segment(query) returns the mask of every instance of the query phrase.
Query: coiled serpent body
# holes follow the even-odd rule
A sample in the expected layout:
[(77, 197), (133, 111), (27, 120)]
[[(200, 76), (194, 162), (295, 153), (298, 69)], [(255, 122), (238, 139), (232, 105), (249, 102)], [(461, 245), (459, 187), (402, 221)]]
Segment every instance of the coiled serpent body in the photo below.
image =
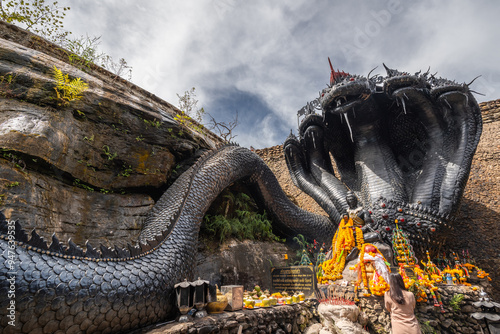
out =
[[(253, 152), (237, 146), (225, 146), (204, 156), (175, 182), (159, 200), (146, 220), (139, 239), (140, 248), (108, 250), (102, 248), (100, 253), (89, 245), (85, 252), (72, 245), (64, 248), (55, 238), (49, 247), (34, 233), (29, 241), (17, 223), (16, 239), (9, 242), (10, 230), (7, 222), (3, 221), (0, 248), (3, 263), (13, 263), (14, 267), (0, 266), (0, 277), (7, 277), (0, 282), (0, 328), (2, 333), (113, 333), (122, 332), (171, 318), (173, 313), (173, 285), (189, 276), (195, 264), (195, 254), (201, 220), (213, 201), (224, 188), (237, 181), (245, 181), (259, 194), (267, 209), (284, 232), (291, 231), (324, 241), (331, 239), (335, 228), (328, 218), (308, 213), (291, 203), (281, 189), (275, 177), (262, 160)], [(15, 301), (15, 326), (9, 325), (9, 304), (11, 300)], [(10, 290), (16, 296), (11, 299), (7, 298)], [(13, 291), (10, 283), (15, 280), (15, 286)]]

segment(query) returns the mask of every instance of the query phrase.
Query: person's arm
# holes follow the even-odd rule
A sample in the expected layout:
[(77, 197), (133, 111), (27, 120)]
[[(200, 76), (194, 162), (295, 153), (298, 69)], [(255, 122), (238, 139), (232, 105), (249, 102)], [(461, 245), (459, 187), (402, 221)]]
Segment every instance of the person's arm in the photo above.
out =
[(391, 301), (390, 296), (389, 298), (387, 291), (384, 295), (384, 305), (386, 309), (390, 314), (391, 311)]

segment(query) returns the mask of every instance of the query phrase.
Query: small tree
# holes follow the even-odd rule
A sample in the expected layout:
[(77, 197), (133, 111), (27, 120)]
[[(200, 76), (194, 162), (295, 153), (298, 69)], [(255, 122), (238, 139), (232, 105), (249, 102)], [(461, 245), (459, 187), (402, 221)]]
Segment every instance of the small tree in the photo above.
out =
[(113, 73), (130, 81), (132, 76), (132, 67), (128, 65), (128, 64), (124, 58), (119, 59), (119, 61), (115, 62), (112, 57), (98, 50), (100, 43), (101, 36), (97, 37), (82, 36), (81, 37), (72, 39), (68, 38), (60, 41), (60, 45), (64, 48), (69, 51), (68, 56), (71, 64), (80, 68), (83, 69), (93, 63), (94, 64), (102, 67)]
[(89, 37), (88, 35), (84, 36), (83, 35), (79, 38), (67, 39), (69, 38), (60, 41), (60, 45), (64, 48), (69, 51), (68, 55), (70, 62), (74, 65), (78, 67), (85, 67), (92, 63), (100, 65), (105, 57), (104, 53), (98, 51), (98, 47), (100, 43), (100, 37)]
[(203, 108), (197, 109), (197, 105), (198, 101), (196, 98), (195, 89), (193, 86), (190, 90), (184, 92), (182, 96), (178, 94), (177, 95), (179, 99), (179, 109), (185, 113), (188, 116), (195, 120), (201, 124), (203, 120), (203, 116), (205, 112)]
[(233, 140), (237, 135), (233, 134), (233, 130), (235, 129), (238, 124), (238, 114), (237, 111), (232, 121), (228, 122), (219, 122), (215, 120), (213, 116), (207, 113), (210, 118), (209, 124), (207, 127), (221, 137), (224, 141), (229, 142)]
[(44, 37), (45, 38), (54, 42), (58, 42), (65, 39), (69, 33), (63, 30), (63, 19), (70, 7), (60, 7), (57, 1), (52, 2), (43, 0), (12, 0), (8, 1), (0, 0), (0, 19), (12, 24), (18, 23), (27, 30), (31, 31)]
[(105, 55), (102, 60), (101, 62), (101, 66), (106, 69), (123, 78), (130, 81), (132, 77), (132, 67), (128, 65), (127, 61), (123, 58), (120, 58), (118, 62), (114, 61), (111, 56), (107, 55)]
[(97, 47), (100, 43), (100, 37), (81, 36), (80, 38), (70, 39), (69, 36), (70, 32), (63, 30), (63, 20), (70, 7), (60, 7), (57, 1), (52, 2), (44, 0), (0, 0), (0, 19), (9, 23), (16, 24), (32, 32), (40, 35), (50, 41), (61, 46), (69, 51), (68, 56), (71, 64), (83, 69), (91, 63), (101, 66), (121, 77), (131, 81), (132, 69), (122, 57), (117, 63), (110, 56), (98, 51)]
[(186, 122), (184, 121), (191, 119), (195, 120), (201, 125), (205, 114), (209, 116), (210, 119), (207, 128), (214, 132), (227, 142), (229, 142), (237, 136), (232, 133), (234, 129), (238, 124), (238, 115), (237, 113), (232, 121), (228, 122), (219, 122), (211, 115), (205, 112), (204, 108), (197, 109), (197, 105), (198, 101), (195, 94), (195, 88), (193, 87), (182, 95), (177, 94), (179, 101), (178, 108), (182, 111), (182, 115), (178, 115), (176, 119)]

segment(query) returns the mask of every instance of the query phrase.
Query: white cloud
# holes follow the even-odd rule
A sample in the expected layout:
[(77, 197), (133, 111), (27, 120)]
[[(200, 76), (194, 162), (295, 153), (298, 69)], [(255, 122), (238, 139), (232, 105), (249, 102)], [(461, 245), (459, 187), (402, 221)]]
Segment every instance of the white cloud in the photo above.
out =
[[(66, 27), (77, 35), (102, 35), (102, 49), (116, 59), (124, 57), (133, 68), (133, 82), (172, 103), (177, 104), (176, 93), (181, 93), (192, 87), (196, 87), (200, 105), (211, 105), (222, 99), (210, 93), (238, 90), (259, 98), (269, 109), (270, 115), (264, 115), (255, 110), (254, 124), (240, 124), (238, 130), (255, 129), (253, 133), (241, 134), (236, 139), (244, 146), (272, 146), (285, 141), (275, 133), (282, 134), (285, 129), (296, 128), (296, 111), (316, 96), (329, 80), (328, 55), (332, 58), (334, 66), (352, 73), (366, 74), (374, 67), (384, 63), (393, 68), (413, 72), (430, 67), (440, 75), (460, 82), (469, 81), (479, 74), (483, 75), (473, 87), (487, 96), (477, 99), (483, 101), (500, 98), (500, 67), (496, 58), (500, 50), (497, 35), (500, 30), (500, 21), (496, 16), (498, 6), (495, 1), (435, 1), (408, 2), (392, 0), (374, 2), (356, 1), (328, 2), (294, 1), (292, 5), (264, 1), (242, 2), (234, 0), (206, 1), (89, 1), (70, 0), (71, 9), (65, 22)], [(216, 109), (223, 110), (223, 104)]]

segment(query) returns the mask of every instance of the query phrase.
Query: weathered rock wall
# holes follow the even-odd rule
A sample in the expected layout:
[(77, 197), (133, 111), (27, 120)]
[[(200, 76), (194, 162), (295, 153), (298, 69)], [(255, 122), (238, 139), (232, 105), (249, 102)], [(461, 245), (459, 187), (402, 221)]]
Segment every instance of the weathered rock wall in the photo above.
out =
[[(454, 229), (447, 238), (448, 246), (458, 251), (462, 249), (469, 249), (472, 255), (477, 261), (479, 266), (488, 272), (493, 279), (492, 283), (494, 287), (493, 293), (496, 299), (500, 301), (500, 183), (500, 99), (480, 104), (483, 116), (483, 132), (474, 158), (468, 183), (464, 193), (462, 204)], [(292, 199), (303, 209), (327, 216), (315, 201), (293, 184), (288, 171), (281, 145), (256, 151), (273, 171), (285, 192)]]
[(265, 289), (271, 289), (271, 268), (290, 265), (292, 260), (295, 256), (295, 251), (285, 244), (276, 242), (250, 241), (251, 240), (240, 241), (232, 239), (216, 249), (209, 249), (201, 242), (202, 248), (197, 255), (197, 264), (194, 271), (194, 277), (200, 277), (209, 281), (211, 285), (243, 285), (246, 290), (253, 290), (256, 284)]
[[(22, 29), (0, 21), (0, 209), (8, 219), (19, 220), (25, 228), (35, 228), (47, 239), (54, 232), (62, 239), (72, 238), (81, 243), (88, 239), (94, 245), (100, 241), (120, 244), (135, 239), (145, 216), (150, 210), (155, 200), (166, 188), (169, 182), (187, 168), (201, 152), (222, 143), (218, 137), (206, 130), (201, 134), (173, 120), (179, 110), (150, 93), (95, 65), (84, 66), (70, 60), (68, 52)], [(89, 85), (80, 99), (65, 101), (58, 97), (55, 88), (54, 65), (71, 79), (80, 78)]]

